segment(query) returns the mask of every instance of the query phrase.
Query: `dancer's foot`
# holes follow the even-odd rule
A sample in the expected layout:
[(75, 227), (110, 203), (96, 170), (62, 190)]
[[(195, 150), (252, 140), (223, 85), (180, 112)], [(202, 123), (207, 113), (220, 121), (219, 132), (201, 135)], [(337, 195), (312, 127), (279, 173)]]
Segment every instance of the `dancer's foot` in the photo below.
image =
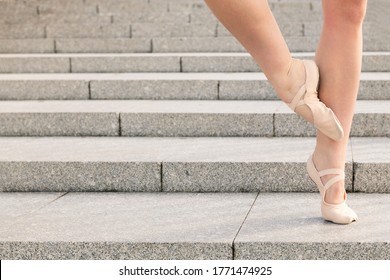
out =
[[(313, 160), (313, 156), (310, 156), (307, 162), (307, 170), (310, 177), (315, 183), (319, 190), (322, 198), (321, 203), (321, 210), (322, 216), (325, 220), (330, 221), (334, 223), (341, 224), (348, 224), (358, 219), (356, 214), (346, 203), (347, 197), (346, 193), (344, 189), (343, 198), (341, 202), (337, 203), (330, 203), (324, 200), (330, 190), (331, 190), (336, 183), (342, 181), (343, 183), (345, 177), (344, 170), (339, 168), (319, 169), (315, 165)], [(332, 178), (325, 183), (322, 182), (322, 176), (332, 176)], [(328, 195), (328, 200), (330, 199)]]
[(319, 100), (317, 91), (319, 82), (319, 73), (318, 68), (314, 61), (308, 60), (304, 60), (292, 59), (291, 62), (290, 68), (287, 75), (290, 79), (290, 84), (287, 97), (283, 99), (292, 110), (309, 122), (331, 139), (338, 141), (342, 139), (344, 135), (343, 129), (338, 119), (331, 109), (327, 107), (324, 103)]

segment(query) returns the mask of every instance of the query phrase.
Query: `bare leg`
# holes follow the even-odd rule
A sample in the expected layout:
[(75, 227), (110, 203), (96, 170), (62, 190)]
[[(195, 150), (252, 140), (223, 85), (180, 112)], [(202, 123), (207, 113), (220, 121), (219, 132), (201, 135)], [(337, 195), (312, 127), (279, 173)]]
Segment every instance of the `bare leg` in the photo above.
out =
[[(261, 68), (278, 95), (280, 99), (289, 104), (290, 108), (310, 123), (314, 123), (314, 116), (316, 120), (315, 125), (333, 139), (339, 140), (343, 133), (341, 126), (332, 111), (328, 108), (317, 97), (316, 89), (317, 83), (316, 66), (309, 62), (305, 63), (301, 60), (291, 58), (290, 52), (268, 4), (267, 0), (204, 0), (219, 20), (238, 40), (247, 50)], [(297, 98), (292, 102), (295, 95)], [(305, 75), (307, 70), (308, 76)]]
[(304, 82), (304, 67), (300, 64), (293, 65), (297, 71), (291, 71), (291, 75), (288, 75), (291, 64), (291, 54), (268, 4), (267, 0), (205, 0), (206, 3), (219, 20), (247, 50), (261, 68), (269, 81), (274, 88), (281, 99), (286, 102), (290, 102), (296, 92)]
[[(324, 25), (316, 55), (316, 61), (319, 67), (321, 76), (319, 94), (320, 98), (326, 105), (332, 109), (339, 119), (345, 132), (344, 137), (341, 141), (335, 142), (318, 131), (317, 138), (317, 144), (313, 158), (315, 164), (318, 170), (330, 168), (340, 168), (344, 169), (347, 145), (358, 92), (361, 68), (362, 50), (362, 25), (368, 0), (323, 0)], [(326, 193), (325, 201), (329, 203), (340, 203), (343, 201), (344, 187), (344, 182), (339, 182), (330, 188)], [(333, 175), (322, 177), (325, 184)]]

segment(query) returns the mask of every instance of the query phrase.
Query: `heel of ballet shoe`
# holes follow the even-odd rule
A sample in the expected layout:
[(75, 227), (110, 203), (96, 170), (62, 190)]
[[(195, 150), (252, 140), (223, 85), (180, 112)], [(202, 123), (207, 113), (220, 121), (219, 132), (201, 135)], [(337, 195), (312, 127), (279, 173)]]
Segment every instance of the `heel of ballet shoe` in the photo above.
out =
[(306, 169), (307, 169), (308, 174), (311, 179), (316, 185), (320, 192), (322, 198), (324, 195), (324, 190), (322, 186), (322, 182), (317, 170), (315, 166), (311, 155), (307, 161)]

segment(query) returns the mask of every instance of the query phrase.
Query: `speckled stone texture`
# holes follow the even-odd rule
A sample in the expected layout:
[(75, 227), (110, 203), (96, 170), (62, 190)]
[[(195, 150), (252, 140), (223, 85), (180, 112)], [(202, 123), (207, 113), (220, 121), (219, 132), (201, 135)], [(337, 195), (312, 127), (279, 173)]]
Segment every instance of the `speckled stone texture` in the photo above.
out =
[(89, 81), (65, 80), (25, 80), (0, 80), (0, 100), (27, 100), (38, 99), (42, 100), (49, 99), (53, 100), (58, 99), (89, 99)]
[(251, 114), (247, 113), (240, 114), (218, 113), (220, 114), (197, 113), (155, 113), (141, 114), (121, 113), (121, 130), (123, 136), (148, 136), (155, 137), (159, 136), (170, 137), (192, 137), (209, 136), (220, 137), (243, 136), (273, 136), (272, 114)]
[(365, 113), (360, 114), (355, 114), (351, 130), (351, 136), (361, 136), (365, 137), (369, 136), (382, 137), (390, 137), (390, 115), (386, 113), (371, 113), (373, 114)]
[[(3, 216), (12, 224), (0, 224), (0, 259), (215, 259), (336, 259), (378, 259), (389, 260), (390, 198), (388, 194), (349, 194), (348, 203), (358, 214), (359, 220), (347, 226), (342, 226), (324, 221), (320, 214), (319, 194), (301, 193), (244, 193), (81, 193), (69, 193), (65, 195), (61, 193), (44, 194), (38, 193), (0, 193), (0, 208), (7, 207), (6, 211), (2, 210)], [(13, 202), (17, 201), (27, 201), (27, 208)]]
[(0, 56), (0, 73), (70, 73), (70, 59), (66, 57), (21, 57), (13, 56)]
[(87, 72), (98, 73), (110, 73), (147, 72), (180, 72), (180, 57), (166, 57), (162, 56), (158, 57), (150, 57), (146, 56), (136, 57), (128, 57), (112, 56), (106, 57), (102, 56), (100, 57), (72, 57), (71, 60), (72, 72), (77, 73), (83, 73)]
[(145, 38), (71, 38), (67, 39), (56, 39), (56, 51), (59, 53), (109, 53), (113, 52), (118, 53), (131, 53), (144, 52), (146, 53), (151, 52), (151, 39)]
[[(374, 137), (386, 137), (390, 135), (390, 115), (388, 114), (389, 110), (389, 101), (386, 100), (382, 101), (369, 101), (359, 100), (357, 103), (356, 110), (353, 121), (351, 131), (351, 136)], [(278, 112), (276, 113), (274, 118), (275, 136), (303, 136), (307, 137), (316, 135), (314, 126), (296, 114), (292, 112), (292, 110), (285, 105), (278, 108)]]
[(381, 194), (349, 194), (348, 199), (348, 205), (356, 211), (359, 217), (358, 221), (346, 226), (337, 225), (323, 220), (320, 213), (320, 203), (319, 194), (260, 194), (250, 212), (234, 243), (234, 259), (280, 259), (284, 260), (293, 259), (379, 259), (386, 260), (390, 258), (390, 237), (388, 233), (390, 229), (390, 196)]
[[(308, 176), (306, 170), (306, 163), (296, 163), (292, 162), (288, 163), (281, 162), (273, 163), (261, 162), (257, 163), (239, 162), (208, 162), (204, 163), (194, 162), (164, 162), (162, 176), (163, 180), (162, 185), (164, 191), (207, 192), (252, 192), (256, 191), (265, 192), (317, 192), (318, 190), (315, 185)], [(346, 164), (346, 188), (351, 190), (352, 180), (352, 164)]]
[[(219, 99), (228, 100), (277, 100), (278, 98), (274, 90), (269, 82), (264, 79), (262, 80), (223, 80), (219, 82)], [(263, 74), (258, 74), (260, 78)]]
[[(92, 22), (90, 23), (87, 22), (82, 24), (78, 23), (56, 23), (47, 25), (46, 30), (46, 36), (49, 38), (130, 38), (131, 34), (130, 24), (97, 24)], [(79, 27), (82, 26), (82, 28)]]
[(0, 121), (2, 124), (0, 128), (0, 135), (3, 136), (115, 136), (119, 135), (119, 124), (118, 119), (119, 115), (116, 113), (69, 113), (0, 113)]
[(145, 37), (145, 33), (149, 37), (210, 37), (214, 37), (216, 33), (216, 25), (208, 24), (210, 25), (200, 24), (194, 24), (186, 23), (184, 24), (168, 23), (163, 24), (159, 23), (135, 23), (131, 25), (132, 31), (132, 37)]
[[(165, 137), (156, 138), (152, 137), (99, 137), (77, 138), (60, 137), (52, 138), (14, 138), (0, 138), (0, 160), (3, 171), (0, 176), (1, 184), (7, 191), (16, 190), (85, 190), (94, 191), (110, 190), (143, 191), (173, 191), (177, 192), (188, 191), (192, 192), (203, 191), (221, 192), (254, 191), (316, 191), (316, 187), (307, 177), (305, 167), (307, 159), (314, 149), (315, 138), (264, 138), (218, 137), (214, 138), (204, 137), (175, 138)], [(348, 149), (346, 172), (346, 188), (352, 190), (352, 160), (350, 149)]]
[[(385, 78), (382, 80), (361, 80), (360, 85), (358, 99), (363, 100), (390, 100), (390, 74), (389, 77)], [(375, 75), (374, 73), (375, 77), (380, 75)]]
[(24, 23), (20, 24), (2, 24), (0, 27), (0, 39), (24, 39), (41, 38), (45, 38), (45, 25), (41, 24), (29, 24)]
[(152, 39), (153, 48), (153, 52), (167, 53), (178, 52), (246, 52), (245, 50), (239, 43), (235, 38), (227, 37), (191, 37), (169, 38), (165, 37), (157, 38), (157, 37)]
[(212, 100), (218, 98), (218, 81), (214, 80), (154, 80), (117, 80), (113, 81), (107, 80), (101, 80), (91, 81), (91, 98), (94, 99), (161, 99), (177, 99), (184, 100), (188, 99), (192, 100), (197, 99)]
[(232, 259), (232, 242), (240, 226), (256, 197), (256, 193), (240, 194), (225, 194), (131, 193), (70, 193), (45, 207), (37, 210), (33, 215), (27, 215), (8, 229), (0, 231), (0, 259)]
[(368, 138), (353, 138), (352, 140), (354, 167), (355, 178), (354, 183), (354, 190), (361, 192), (384, 193), (390, 193), (390, 138), (375, 138), (375, 140)]
[(126, 192), (139, 191), (157, 192), (161, 190), (161, 185), (160, 172), (161, 167), (160, 163), (154, 162), (58, 162), (52, 161), (50, 162), (0, 162), (0, 180), (1, 184), (0, 191), (95, 191), (122, 191)]
[(0, 52), (3, 53), (54, 53), (54, 39), (16, 39), (18, 40), (12, 39), (0, 39)]
[(182, 71), (185, 72), (259, 72), (260, 68), (251, 57), (247, 56), (203, 56), (199, 55), (197, 56), (184, 56), (181, 58), (182, 62)]

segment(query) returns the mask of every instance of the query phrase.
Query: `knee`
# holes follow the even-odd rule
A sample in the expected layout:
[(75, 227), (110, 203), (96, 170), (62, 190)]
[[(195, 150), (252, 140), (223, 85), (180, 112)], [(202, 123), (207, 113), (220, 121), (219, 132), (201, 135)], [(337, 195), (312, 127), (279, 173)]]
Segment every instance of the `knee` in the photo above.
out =
[[(333, 23), (341, 23), (350, 25), (358, 27), (361, 26), (364, 20), (366, 12), (367, 0), (342, 0), (344, 1), (336, 0), (326, 0), (325, 3), (324, 18)], [(329, 5), (329, 7), (326, 6)]]

